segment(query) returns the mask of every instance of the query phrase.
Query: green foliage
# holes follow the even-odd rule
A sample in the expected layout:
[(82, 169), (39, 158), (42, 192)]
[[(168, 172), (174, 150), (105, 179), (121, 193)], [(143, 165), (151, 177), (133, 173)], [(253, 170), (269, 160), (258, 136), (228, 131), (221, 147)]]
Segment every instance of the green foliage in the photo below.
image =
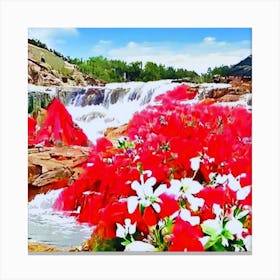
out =
[(210, 83), (213, 82), (213, 79), (215, 75), (219, 75), (220, 76), (225, 77), (229, 75), (229, 69), (231, 69), (227, 66), (221, 65), (223, 66), (217, 67), (213, 68), (215, 69), (208, 68), (207, 72), (201, 75), (201, 82), (206, 82)]
[(136, 81), (150, 81), (164, 79), (178, 79), (187, 78), (193, 81), (199, 77), (199, 75), (193, 71), (189, 71), (185, 69), (176, 69), (172, 67), (167, 67), (161, 64), (157, 64), (153, 62), (147, 62), (144, 67), (142, 61), (137, 61), (129, 63), (119, 60), (110, 60), (102, 56), (97, 57), (91, 57), (86, 60), (75, 58), (69, 60), (70, 63), (77, 65), (80, 71), (84, 73), (106, 82), (113, 82)]
[[(48, 49), (46, 45), (38, 40), (34, 39), (28, 39), (28, 43), (50, 51), (48, 55), (45, 55), (45, 60), (55, 69), (67, 77), (71, 74), (69, 70), (64, 68), (63, 60), (76, 65), (80, 71), (90, 76), (108, 83), (111, 82), (140, 81), (151, 81), (163, 79), (185, 79), (194, 83), (213, 82), (213, 78), (215, 75), (228, 76), (229, 71), (229, 67), (223, 65), (219, 67), (215, 67), (214, 69), (208, 68), (207, 72), (199, 76), (196, 72), (181, 68), (177, 69), (170, 66), (166, 67), (165, 65), (159, 64), (150, 61), (143, 65), (142, 61), (137, 61), (129, 63), (119, 60), (110, 60), (102, 56), (92, 57), (86, 60), (75, 58), (66, 57), (57, 51), (56, 50)], [(53, 57), (61, 59), (61, 63), (59, 60), (59, 65), (53, 65), (55, 64)]]
[(40, 40), (36, 39), (28, 39), (28, 43), (29, 43), (38, 47), (48, 50), (48, 49), (47, 45), (41, 42)]

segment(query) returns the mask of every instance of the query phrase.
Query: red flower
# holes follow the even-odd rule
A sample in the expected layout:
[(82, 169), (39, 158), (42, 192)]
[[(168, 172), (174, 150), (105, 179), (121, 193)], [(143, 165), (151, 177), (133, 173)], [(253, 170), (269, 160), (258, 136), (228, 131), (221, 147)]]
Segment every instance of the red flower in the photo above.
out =
[(159, 197), (161, 201), (159, 204), (160, 204), (161, 210), (159, 213), (159, 216), (163, 219), (173, 214), (178, 210), (179, 210), (179, 204), (174, 195), (168, 195), (164, 193), (165, 194), (160, 195)]
[(172, 243), (170, 247), (169, 246), (169, 251), (204, 251), (203, 245), (202, 244), (199, 239), (199, 238), (203, 236), (203, 234), (200, 228), (201, 227), (193, 226), (190, 223), (183, 220), (179, 217), (177, 217), (177, 218), (174, 225)]
[(148, 225), (146, 226), (152, 226), (156, 225), (159, 219), (159, 216), (158, 215), (151, 206), (149, 206), (144, 209), (143, 218), (144, 222)]
[(54, 98), (48, 106), (45, 120), (42, 127), (37, 136), (35, 140), (36, 143), (45, 142), (45, 145), (49, 146), (61, 144), (64, 145), (79, 145), (88, 146), (89, 142), (86, 136), (83, 132), (73, 121), (71, 116), (63, 104), (58, 98)]

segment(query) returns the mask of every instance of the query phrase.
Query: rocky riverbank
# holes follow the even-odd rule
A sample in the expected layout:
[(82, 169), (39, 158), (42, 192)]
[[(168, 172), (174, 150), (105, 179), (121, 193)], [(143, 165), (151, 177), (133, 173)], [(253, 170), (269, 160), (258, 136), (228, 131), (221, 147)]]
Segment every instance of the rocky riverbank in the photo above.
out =
[(90, 149), (89, 147), (69, 147), (65, 146), (63, 147), (52, 147), (32, 148), (28, 149), (28, 201), (32, 200), (36, 194), (48, 192), (50, 190), (62, 188), (74, 182), (83, 171), (83, 167), (87, 160)]

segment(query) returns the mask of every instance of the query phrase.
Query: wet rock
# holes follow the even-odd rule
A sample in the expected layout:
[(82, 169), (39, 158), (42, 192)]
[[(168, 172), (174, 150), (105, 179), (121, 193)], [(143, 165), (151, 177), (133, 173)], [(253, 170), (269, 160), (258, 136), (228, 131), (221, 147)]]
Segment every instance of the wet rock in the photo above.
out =
[(44, 244), (31, 242), (28, 242), (28, 252), (65, 252), (65, 249), (57, 248), (57, 247)]
[(233, 102), (238, 101), (240, 100), (240, 96), (238, 95), (226, 94), (228, 95), (225, 95), (218, 99), (219, 102)]
[(98, 112), (90, 112), (92, 113), (85, 114), (78, 118), (75, 119), (78, 121), (89, 122), (93, 120), (93, 119), (100, 118), (104, 118), (106, 115), (104, 113)]
[(87, 161), (88, 156), (90, 149), (89, 147), (55, 147), (51, 148), (39, 148), (41, 149), (33, 148), (28, 150), (28, 200), (32, 200), (37, 193), (45, 193), (50, 190), (64, 187), (74, 182), (83, 171), (83, 166)]
[(104, 136), (114, 144), (118, 144), (118, 138), (126, 135), (126, 133), (128, 126), (129, 125), (125, 124), (124, 125), (117, 127), (111, 127), (107, 128), (105, 132), (104, 131)]
[(230, 87), (224, 88), (215, 88), (208, 90), (204, 89), (200, 91), (200, 100), (207, 99), (215, 99), (216, 101), (223, 102), (230, 102), (237, 101), (243, 99), (247, 95), (252, 93), (252, 81), (249, 79), (242, 77), (229, 77), (230, 81)]

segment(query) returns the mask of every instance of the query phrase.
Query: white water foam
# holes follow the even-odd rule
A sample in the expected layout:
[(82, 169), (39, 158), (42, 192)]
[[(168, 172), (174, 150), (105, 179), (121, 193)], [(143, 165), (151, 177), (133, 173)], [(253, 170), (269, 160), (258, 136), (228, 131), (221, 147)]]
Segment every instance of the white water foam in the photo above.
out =
[[(66, 107), (75, 122), (80, 126), (91, 141), (95, 143), (96, 139), (103, 136), (107, 127), (117, 127), (127, 123), (132, 117), (134, 113), (144, 109), (148, 104), (150, 105), (154, 104), (154, 100), (157, 96), (175, 88), (180, 84), (176, 83), (171, 83), (171, 80), (160, 80), (162, 81), (142, 82), (112, 83), (106, 85), (105, 92), (105, 100), (106, 98), (106, 94), (112, 93), (112, 90), (122, 89), (128, 92), (114, 104), (110, 104), (88, 105), (83, 107), (79, 106), (69, 105)], [(101, 113), (103, 117), (98, 117), (88, 122), (80, 120), (82, 116), (92, 113)], [(130, 97), (134, 94), (133, 98)]]
[(85, 224), (78, 224), (74, 217), (65, 215), (65, 212), (53, 211), (52, 206), (57, 197), (61, 193), (62, 189), (57, 190), (52, 190), (45, 194), (37, 194), (34, 199), (28, 203), (28, 210), (29, 214), (28, 225), (28, 237), (29, 241), (52, 245), (62, 248), (68, 248), (76, 246), (80, 246), (82, 242), (89, 238), (92, 232), (93, 228)]

